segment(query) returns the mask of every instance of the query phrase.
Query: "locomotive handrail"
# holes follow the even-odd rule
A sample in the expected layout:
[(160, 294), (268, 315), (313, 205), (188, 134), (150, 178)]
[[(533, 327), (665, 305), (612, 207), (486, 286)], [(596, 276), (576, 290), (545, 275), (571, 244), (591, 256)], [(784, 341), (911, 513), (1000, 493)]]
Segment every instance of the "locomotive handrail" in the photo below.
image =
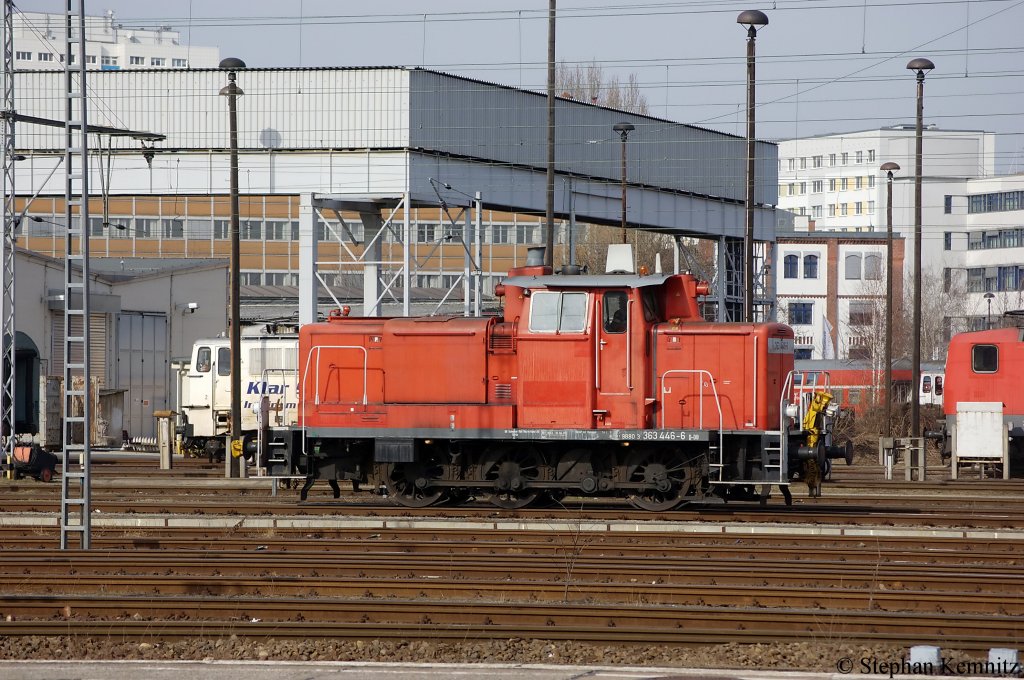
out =
[[(285, 368), (264, 368), (261, 375), (262, 383), (268, 383), (269, 374), (281, 374), (285, 380), (290, 373), (297, 381), (298, 377), (298, 371), (297, 367), (293, 369)], [(281, 417), (286, 424), (288, 420), (287, 383), (284, 383), (284, 393), (282, 396), (282, 410)], [(298, 401), (298, 385), (296, 385), (296, 404)]]
[[(665, 379), (671, 375), (676, 374), (690, 374), (694, 373), (703, 376), (708, 376), (708, 383), (711, 387), (712, 394), (715, 396), (715, 406), (718, 410), (718, 426), (719, 432), (721, 432), (723, 419), (722, 414), (722, 403), (718, 396), (718, 389), (715, 385), (715, 377), (708, 371), (701, 369), (672, 369), (671, 371), (667, 371), (659, 378), (662, 383), (662, 429), (665, 429), (665, 400), (664, 396), (670, 392), (665, 391)], [(700, 402), (700, 429), (703, 429), (703, 382), (701, 379), (699, 392)]]
[(302, 377), (302, 384), (305, 384), (307, 378), (309, 373), (309, 364), (315, 354), (317, 358), (316, 367), (316, 387), (314, 391), (314, 405), (320, 405), (319, 384), (320, 386), (319, 376), (320, 364), (319, 359), (320, 351), (324, 349), (349, 349), (360, 350), (363, 354), (363, 388), (362, 405), (366, 406), (368, 402), (367, 393), (368, 353), (367, 349), (361, 346), (347, 345), (317, 345), (307, 358)]
[[(665, 389), (665, 379), (671, 374), (696, 374), (707, 377), (711, 388), (718, 414), (719, 451), (721, 455), (724, 438), (722, 430), (723, 426), (723, 417), (720, 400), (714, 378), (709, 371), (702, 369), (672, 369), (661, 374), (660, 378), (661, 388), (660, 393), (662, 397), (661, 426), (665, 430), (665, 416), (666, 412), (664, 395), (668, 393)], [(701, 380), (699, 395), (700, 404), (699, 417), (700, 429), (704, 429), (703, 416), (703, 380)]]

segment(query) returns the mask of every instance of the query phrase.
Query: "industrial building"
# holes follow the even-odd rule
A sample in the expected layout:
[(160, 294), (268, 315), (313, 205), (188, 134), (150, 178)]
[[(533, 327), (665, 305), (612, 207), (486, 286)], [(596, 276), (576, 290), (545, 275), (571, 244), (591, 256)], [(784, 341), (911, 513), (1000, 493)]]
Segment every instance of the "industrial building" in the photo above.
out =
[[(461, 300), (465, 314), (486, 307), (494, 283), (525, 258), (526, 247), (542, 242), (545, 203), (546, 97), (536, 93), (416, 68), (240, 69), (239, 142), (242, 281), (270, 318), (283, 316), (268, 289), (300, 304), (299, 321), (307, 321), (361, 291), (362, 314), (436, 312), (443, 304)], [(225, 99), (217, 94), (228, 78), (220, 69), (90, 70), (91, 122), (166, 136), (157, 143), (125, 136), (92, 135), (89, 243), (93, 256), (127, 261), (226, 258), (229, 252), (228, 121)], [(559, 98), (557, 102), (555, 214), (561, 228), (554, 265), (572, 263), (576, 249), (569, 244), (590, 225), (620, 225), (623, 189), (630, 239), (643, 230), (667, 234), (676, 244), (685, 238), (707, 239), (714, 245), (716, 281), (710, 309), (722, 318), (739, 318), (742, 295), (746, 141), (738, 136)], [(26, 214), (17, 232), (18, 246), (49, 256), (63, 256), (65, 207), (59, 167), (64, 143), (60, 129), (19, 122), (15, 147), (26, 158), (16, 164), (17, 210)], [(63, 73), (51, 70), (24, 70), (14, 73), (19, 113), (50, 119), (63, 117)], [(776, 146), (758, 142), (754, 238), (763, 244), (774, 239), (777, 174)], [(772, 314), (772, 293), (758, 276), (756, 303), (764, 316)], [(625, 145), (612, 126), (626, 120), (636, 128)], [(689, 268), (678, 247), (666, 268)], [(223, 332), (226, 320), (221, 317), (201, 334)], [(763, 273), (767, 250), (761, 245), (755, 271)]]

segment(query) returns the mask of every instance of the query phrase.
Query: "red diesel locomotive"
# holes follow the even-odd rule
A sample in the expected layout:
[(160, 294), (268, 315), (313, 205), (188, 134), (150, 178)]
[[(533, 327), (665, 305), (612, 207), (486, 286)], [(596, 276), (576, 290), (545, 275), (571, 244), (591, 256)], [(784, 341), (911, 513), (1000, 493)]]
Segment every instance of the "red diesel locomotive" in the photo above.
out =
[(766, 498), (771, 485), (779, 485), (788, 499), (787, 483), (800, 476), (818, 490), (818, 472), (828, 457), (849, 457), (847, 450), (829, 446), (828, 399), (793, 399), (793, 330), (780, 323), (708, 323), (700, 317), (697, 298), (709, 289), (690, 275), (552, 274), (549, 267), (531, 264), (512, 270), (495, 293), (505, 301), (502, 317), (355, 318), (333, 312), (325, 322), (302, 326), (299, 336), (299, 426), (268, 433), (269, 463), (306, 471), (303, 500), (315, 479), (327, 480), (338, 496), (338, 480), (349, 480), (412, 508), (482, 497), (503, 508), (521, 508), (537, 501), (556, 501), (567, 495), (624, 497), (643, 510), (662, 511), (705, 498)]

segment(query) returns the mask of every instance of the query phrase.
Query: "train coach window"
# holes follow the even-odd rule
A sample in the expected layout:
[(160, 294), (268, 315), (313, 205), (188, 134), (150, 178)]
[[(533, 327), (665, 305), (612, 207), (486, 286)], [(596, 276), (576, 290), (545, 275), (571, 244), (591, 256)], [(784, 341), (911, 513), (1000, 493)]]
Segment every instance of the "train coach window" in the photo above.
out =
[(934, 380), (934, 391), (935, 395), (940, 396), (943, 394), (943, 376), (936, 376)]
[(995, 373), (998, 369), (998, 348), (994, 345), (980, 345), (973, 345), (972, 352), (972, 367), (974, 372), (979, 373)]
[(203, 373), (211, 371), (211, 366), (212, 352), (210, 347), (204, 347), (199, 348), (197, 352), (196, 365), (196, 370)]
[(217, 376), (229, 376), (231, 372), (231, 361), (230, 348), (226, 347), (218, 348), (217, 359)]

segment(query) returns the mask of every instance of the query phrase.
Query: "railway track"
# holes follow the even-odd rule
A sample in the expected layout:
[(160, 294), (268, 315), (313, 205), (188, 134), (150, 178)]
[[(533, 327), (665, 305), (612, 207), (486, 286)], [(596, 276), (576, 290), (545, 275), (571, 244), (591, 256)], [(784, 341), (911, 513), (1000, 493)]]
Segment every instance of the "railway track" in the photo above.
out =
[(8, 587), (0, 599), (0, 613), (12, 620), (0, 624), (0, 635), (104, 634), (165, 639), (181, 635), (183, 621), (205, 633), (284, 637), (306, 633), (316, 623), (319, 635), (338, 638), (407, 636), (411, 639), (488, 639), (505, 636), (581, 639), (617, 644), (646, 640), (672, 644), (696, 644), (725, 639), (793, 641), (836, 637), (860, 643), (935, 641), (967, 650), (1014, 644), (1024, 632), (1024, 565), (1005, 563), (1006, 553), (999, 551), (999, 565), (976, 559), (975, 567), (930, 563), (928, 551), (903, 555), (903, 562), (838, 562), (833, 555), (800, 560), (758, 549), (756, 540), (745, 546), (747, 559), (708, 550), (687, 555), (607, 555), (607, 547), (563, 545), (561, 554), (518, 554), (513, 547), (494, 555), (454, 554), (455, 544), (436, 552), (366, 552), (357, 541), (347, 551), (282, 552), (167, 550), (152, 553), (5, 551), (0, 576)]

